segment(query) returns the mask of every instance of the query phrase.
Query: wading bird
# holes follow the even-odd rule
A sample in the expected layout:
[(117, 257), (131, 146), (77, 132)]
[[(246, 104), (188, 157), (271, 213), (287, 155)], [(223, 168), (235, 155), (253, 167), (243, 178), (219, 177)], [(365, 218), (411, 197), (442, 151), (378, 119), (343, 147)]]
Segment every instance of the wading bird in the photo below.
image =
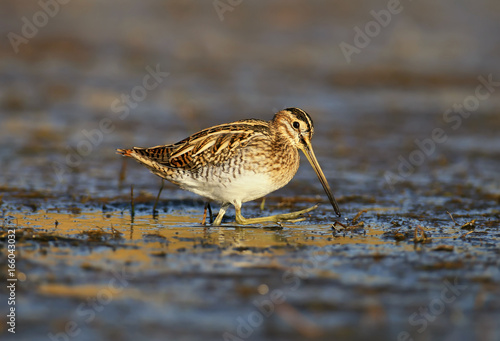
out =
[(305, 111), (297, 108), (287, 108), (276, 113), (273, 119), (269, 121), (254, 119), (247, 119), (211, 127), (203, 130), (175, 144), (157, 146), (149, 148), (117, 149), (118, 153), (135, 159), (149, 168), (151, 172), (187, 190), (214, 201), (221, 203), (221, 207), (213, 225), (220, 225), (226, 211), (231, 204), (235, 207), (237, 224), (252, 224), (266, 222), (276, 222), (296, 219), (319, 206), (317, 205), (300, 211), (263, 217), (244, 218), (241, 213), (242, 203), (260, 198), (286, 185), (297, 172), (299, 165), (299, 149), (307, 156), (322, 185), (336, 214), (340, 217), (340, 210), (313, 151), (311, 141), (314, 131), (312, 119)]

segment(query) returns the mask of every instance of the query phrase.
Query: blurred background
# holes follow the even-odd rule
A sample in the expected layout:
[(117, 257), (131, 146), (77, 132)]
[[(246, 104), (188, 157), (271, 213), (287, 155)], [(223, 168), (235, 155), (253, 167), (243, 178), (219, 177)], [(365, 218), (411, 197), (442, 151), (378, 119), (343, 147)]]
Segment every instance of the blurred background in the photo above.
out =
[[(0, 201), (4, 218), (13, 213), (23, 225), (51, 231), (54, 227), (68, 238), (85, 238), (73, 234), (99, 224), (113, 236), (118, 229), (125, 239), (103, 246), (56, 243), (26, 242), (20, 265), (28, 278), (20, 295), (26, 339), (43, 338), (69, 339), (66, 318), (84, 323), (76, 307), (110, 281), (109, 269), (125, 267), (134, 274), (134, 281), (79, 335), (78, 340), (155, 338), (190, 339), (236, 339), (277, 340), (350, 338), (355, 339), (406, 339), (405, 329), (417, 340), (498, 340), (499, 297), (498, 230), (500, 194), (500, 2), (495, 0), (305, 1), (212, 0), (208, 1), (44, 0), (0, 2)], [(164, 211), (179, 210), (178, 216), (146, 221), (161, 181), (141, 166), (115, 154), (115, 148), (144, 147), (176, 142), (207, 126), (248, 118), (271, 119), (277, 110), (298, 106), (309, 113), (315, 122), (314, 149), (344, 213), (350, 219), (362, 212), (367, 228), (344, 238), (331, 232), (332, 215), (321, 187), (309, 165), (304, 164), (291, 184), (271, 195), (270, 207), (288, 210), (322, 200), (323, 204), (299, 229), (272, 230), (228, 228), (206, 231), (198, 226), (203, 207), (199, 198), (168, 183), (162, 195)], [(297, 292), (287, 294), (287, 305), (248, 335), (238, 334), (236, 317), (252, 313), (252, 302), (274, 288), (284, 287), (281, 274), (318, 254), (326, 255)], [(422, 329), (407, 319), (440, 294), (444, 284), (457, 279), (469, 289), (434, 322)], [(148, 197), (140, 224), (127, 217), (130, 185)], [(425, 252), (409, 241), (418, 225), (430, 228), (436, 241)], [(259, 215), (258, 203), (248, 203), (247, 216)], [(51, 209), (70, 205), (70, 211), (56, 217)], [(470, 231), (459, 226), (477, 218)], [(447, 211), (456, 216), (458, 228), (452, 223)]]
[[(447, 123), (443, 117), (445, 111), (475, 92), (479, 76), (500, 80), (500, 19), (500, 4), (495, 1), (402, 1), (393, 8), (385, 1), (324, 2), (320, 1), (233, 1), (180, 2), (168, 1), (48, 1), (37, 2), (19, 1), (2, 3), (0, 12), (2, 39), (0, 62), (0, 144), (0, 185), (11, 187), (66, 190), (69, 182), (77, 190), (99, 195), (116, 183), (121, 161), (114, 153), (116, 147), (145, 146), (174, 142), (208, 126), (244, 118), (271, 119), (274, 112), (294, 105), (310, 113), (316, 124), (315, 143), (318, 155), (337, 186), (350, 174), (371, 172), (383, 185), (385, 171), (397, 172), (399, 154), (407, 159), (415, 146), (414, 138), (426, 139), (437, 126), (445, 129), (448, 139), (411, 174), (422, 175), (431, 160), (455, 158), (456, 172), (475, 169), (490, 181), (494, 181), (491, 166), (468, 161), (459, 155), (473, 151), (498, 155), (500, 97), (496, 88), (457, 129), (449, 129), (457, 123), (452, 116)], [(155, 177), (135, 175), (134, 180), (145, 186), (158, 186)], [(153, 69), (160, 81), (150, 81), (149, 89), (144, 89), (143, 80)]]

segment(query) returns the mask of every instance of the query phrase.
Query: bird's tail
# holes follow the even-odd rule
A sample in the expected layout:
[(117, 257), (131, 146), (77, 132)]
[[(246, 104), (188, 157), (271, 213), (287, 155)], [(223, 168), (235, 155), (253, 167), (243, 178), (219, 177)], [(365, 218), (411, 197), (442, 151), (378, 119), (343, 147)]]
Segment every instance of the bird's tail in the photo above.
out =
[(132, 149), (117, 149), (117, 154), (121, 154), (121, 155), (130, 157), (132, 156), (131, 154), (135, 151)]

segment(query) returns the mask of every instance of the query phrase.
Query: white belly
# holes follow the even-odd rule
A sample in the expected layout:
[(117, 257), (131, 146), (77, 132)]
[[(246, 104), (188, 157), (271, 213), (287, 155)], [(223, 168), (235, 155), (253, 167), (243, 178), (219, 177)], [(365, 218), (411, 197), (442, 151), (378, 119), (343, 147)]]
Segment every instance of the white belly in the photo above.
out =
[(230, 176), (218, 178), (218, 181), (201, 181), (195, 178), (184, 179), (180, 187), (205, 197), (222, 203), (226, 203), (245, 202), (260, 198), (278, 189), (284, 185), (278, 186), (272, 182), (269, 176), (264, 173), (258, 173), (256, 174), (246, 174), (234, 178)]

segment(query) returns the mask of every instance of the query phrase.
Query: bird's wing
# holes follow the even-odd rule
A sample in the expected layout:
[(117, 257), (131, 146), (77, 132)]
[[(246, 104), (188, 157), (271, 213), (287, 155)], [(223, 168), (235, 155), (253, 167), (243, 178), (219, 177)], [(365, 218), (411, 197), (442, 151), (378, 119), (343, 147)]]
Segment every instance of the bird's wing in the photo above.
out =
[[(157, 163), (170, 168), (195, 169), (208, 164), (216, 164), (221, 163), (232, 157), (240, 148), (244, 148), (248, 143), (256, 138), (269, 136), (269, 130), (267, 121), (255, 120), (252, 119), (239, 121), (227, 124), (220, 125), (205, 129), (175, 144), (157, 146), (149, 148), (134, 148), (132, 151), (140, 157), (135, 157), (140, 161), (144, 163), (144, 159)], [(131, 156), (127, 154), (126, 151), (118, 151), (124, 155)]]

